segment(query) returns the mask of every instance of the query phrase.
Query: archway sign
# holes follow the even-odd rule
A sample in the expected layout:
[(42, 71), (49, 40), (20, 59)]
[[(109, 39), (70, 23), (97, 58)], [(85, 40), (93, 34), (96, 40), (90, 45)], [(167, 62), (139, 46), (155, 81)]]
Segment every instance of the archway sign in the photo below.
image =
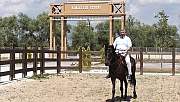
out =
[[(56, 48), (55, 45), (56, 29), (55, 24), (56, 26), (56, 21), (59, 20), (61, 21), (61, 49), (62, 51), (66, 51), (66, 24), (68, 20), (98, 20), (109, 19), (110, 23), (109, 34), (109, 44), (112, 44), (113, 42), (113, 32), (114, 34), (113, 27), (114, 19), (121, 19), (121, 28), (125, 28), (125, 15), (126, 17), (125, 10), (125, 5), (124, 1), (118, 2), (102, 1), (86, 1), (88, 0), (80, 1), (75, 0), (77, 1), (69, 1), (66, 3), (50, 3), (50, 15), (49, 13), (50, 21), (50, 50), (52, 50)], [(64, 56), (65, 58), (65, 55), (61, 56), (63, 57)]]

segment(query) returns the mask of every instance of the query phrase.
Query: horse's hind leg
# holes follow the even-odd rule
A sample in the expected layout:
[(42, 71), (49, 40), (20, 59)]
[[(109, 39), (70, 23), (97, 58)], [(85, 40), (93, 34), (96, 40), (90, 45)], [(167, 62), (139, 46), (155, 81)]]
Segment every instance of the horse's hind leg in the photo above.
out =
[[(134, 89), (133, 92), (134, 98), (137, 98), (136, 89), (136, 80), (135, 75), (136, 65), (135, 65), (131, 68), (133, 68), (133, 72), (132, 75), (133, 73), (132, 77), (133, 75), (132, 80), (132, 84), (134, 85)], [(134, 63), (135, 63), (135, 62), (134, 61)]]
[(137, 98), (136, 89), (136, 79), (132, 80), (135, 82), (133, 82), (134, 84), (134, 88), (133, 92), (134, 98)]

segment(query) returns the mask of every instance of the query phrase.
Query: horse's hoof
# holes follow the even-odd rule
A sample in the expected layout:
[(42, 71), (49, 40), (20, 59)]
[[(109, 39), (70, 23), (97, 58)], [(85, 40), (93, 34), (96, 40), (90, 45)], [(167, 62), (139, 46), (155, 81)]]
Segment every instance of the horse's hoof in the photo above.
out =
[(123, 96), (125, 97), (121, 97), (124, 99), (127, 99), (127, 95)]
[(115, 98), (113, 98), (112, 97), (111, 102), (115, 102)]
[(132, 98), (136, 99), (137, 97), (137, 95), (133, 95), (135, 96)]

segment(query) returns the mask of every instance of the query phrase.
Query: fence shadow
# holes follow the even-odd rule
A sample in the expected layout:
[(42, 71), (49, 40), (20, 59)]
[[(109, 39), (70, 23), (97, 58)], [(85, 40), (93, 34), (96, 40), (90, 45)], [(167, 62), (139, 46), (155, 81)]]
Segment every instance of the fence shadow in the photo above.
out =
[(108, 99), (104, 102), (122, 102), (120, 101), (126, 102), (130, 102), (133, 97), (131, 96), (127, 96), (127, 98), (126, 99), (119, 97), (121, 96), (116, 96), (114, 101), (110, 100), (112, 99)]

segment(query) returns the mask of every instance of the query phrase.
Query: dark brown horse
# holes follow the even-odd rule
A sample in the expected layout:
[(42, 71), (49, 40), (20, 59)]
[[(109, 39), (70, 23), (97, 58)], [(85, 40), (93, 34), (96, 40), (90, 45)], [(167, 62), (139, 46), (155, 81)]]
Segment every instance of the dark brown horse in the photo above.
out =
[[(116, 78), (120, 80), (120, 84), (121, 98), (125, 98), (126, 100), (127, 96), (127, 89), (128, 83), (126, 78), (128, 73), (128, 71), (126, 65), (124, 63), (123, 56), (120, 55), (122, 54), (116, 54), (115, 49), (113, 45), (110, 45), (105, 48), (105, 65), (109, 66), (109, 73), (111, 78), (112, 86), (113, 86), (112, 89), (112, 100), (114, 100), (115, 90), (115, 84)], [(136, 68), (136, 64), (135, 60), (131, 57), (131, 65), (132, 73), (132, 77), (130, 81), (130, 85), (131, 83), (134, 87), (133, 94), (134, 96), (132, 97), (136, 98), (137, 97), (136, 92), (136, 81), (135, 74)], [(125, 85), (125, 94), (123, 97), (123, 81)]]

